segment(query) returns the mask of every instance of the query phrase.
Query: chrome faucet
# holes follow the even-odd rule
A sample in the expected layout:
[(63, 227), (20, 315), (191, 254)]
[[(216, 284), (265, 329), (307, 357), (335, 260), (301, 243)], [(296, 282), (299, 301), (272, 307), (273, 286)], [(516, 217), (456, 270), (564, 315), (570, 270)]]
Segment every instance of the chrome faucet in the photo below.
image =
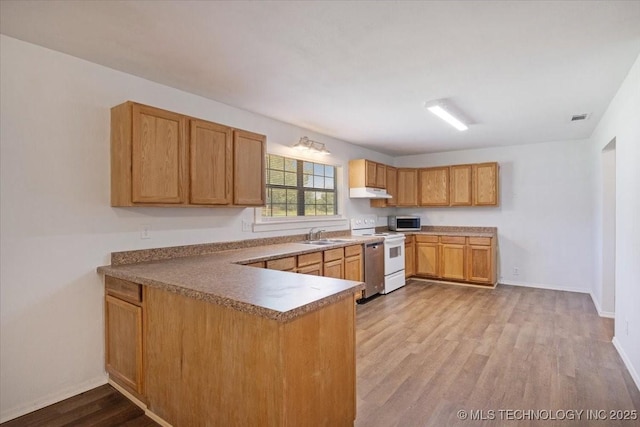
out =
[(314, 240), (317, 240), (317, 229), (318, 228), (314, 227), (310, 229), (310, 230), (307, 237), (309, 237), (306, 239), (310, 241)]
[(307, 240), (311, 241), (314, 240), (321, 240), (322, 238), (322, 234), (327, 230), (321, 229), (323, 230), (317, 230), (317, 227), (313, 227), (309, 232), (307, 238)]

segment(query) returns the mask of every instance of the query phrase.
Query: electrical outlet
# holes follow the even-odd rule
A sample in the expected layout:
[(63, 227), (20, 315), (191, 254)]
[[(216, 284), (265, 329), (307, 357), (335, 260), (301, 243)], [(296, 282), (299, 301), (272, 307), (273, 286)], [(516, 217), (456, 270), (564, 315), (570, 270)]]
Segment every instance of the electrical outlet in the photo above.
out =
[(518, 276), (519, 274), (519, 267), (513, 267), (513, 274), (514, 276)]
[(242, 220), (242, 231), (245, 232), (250, 232), (252, 231), (251, 226), (251, 222), (244, 220)]
[(142, 225), (140, 238), (143, 239), (151, 239), (151, 226), (149, 225)]

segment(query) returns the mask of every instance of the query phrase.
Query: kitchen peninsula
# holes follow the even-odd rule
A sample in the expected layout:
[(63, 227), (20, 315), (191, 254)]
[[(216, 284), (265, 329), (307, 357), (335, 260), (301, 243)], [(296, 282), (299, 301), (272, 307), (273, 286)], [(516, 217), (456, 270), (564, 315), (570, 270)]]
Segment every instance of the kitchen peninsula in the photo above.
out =
[(106, 365), (111, 381), (127, 392), (152, 414), (173, 425), (352, 425), (355, 418), (355, 322), (354, 295), (364, 288), (362, 281), (353, 281), (251, 267), (247, 265), (288, 257), (299, 257), (318, 252), (355, 247), (381, 238), (348, 238), (322, 246), (293, 242), (245, 247), (239, 244), (212, 244), (112, 253), (112, 265), (97, 268), (105, 277)]

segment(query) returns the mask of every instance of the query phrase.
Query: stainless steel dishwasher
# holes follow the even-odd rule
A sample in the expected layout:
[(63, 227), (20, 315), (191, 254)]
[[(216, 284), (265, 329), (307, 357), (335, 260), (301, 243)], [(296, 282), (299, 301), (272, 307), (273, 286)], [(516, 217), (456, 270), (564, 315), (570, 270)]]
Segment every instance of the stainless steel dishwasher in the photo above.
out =
[(384, 242), (379, 242), (377, 243), (370, 243), (365, 245), (364, 268), (364, 281), (366, 286), (364, 292), (364, 298), (368, 298), (383, 291), (384, 289)]

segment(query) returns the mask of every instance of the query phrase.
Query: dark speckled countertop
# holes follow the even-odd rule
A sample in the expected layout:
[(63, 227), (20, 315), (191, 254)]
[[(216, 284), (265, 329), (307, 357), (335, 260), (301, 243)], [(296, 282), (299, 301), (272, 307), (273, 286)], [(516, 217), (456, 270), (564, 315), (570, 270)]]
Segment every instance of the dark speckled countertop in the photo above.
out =
[[(331, 245), (311, 245), (302, 243), (303, 235), (248, 240), (119, 252), (112, 253), (110, 265), (97, 268), (99, 273), (229, 307), (279, 321), (285, 322), (343, 298), (364, 288), (364, 283), (246, 266), (241, 264), (263, 261), (353, 245), (382, 241), (381, 236), (353, 237), (341, 231), (327, 233), (327, 237), (345, 240)], [(497, 237), (496, 227), (462, 227), (424, 226), (421, 231), (404, 233), (408, 235), (422, 234), (481, 237)], [(387, 231), (385, 227), (376, 231)]]
[[(99, 273), (214, 303), (275, 320), (285, 322), (343, 298), (364, 288), (364, 283), (251, 267), (243, 265), (252, 262), (262, 261), (358, 244), (383, 241), (381, 237), (359, 237), (339, 236), (346, 241), (328, 245), (312, 245), (295, 242), (272, 244), (224, 250), (225, 244), (198, 245), (116, 253), (112, 254), (112, 265), (99, 267)], [(232, 242), (228, 246), (238, 246)]]

